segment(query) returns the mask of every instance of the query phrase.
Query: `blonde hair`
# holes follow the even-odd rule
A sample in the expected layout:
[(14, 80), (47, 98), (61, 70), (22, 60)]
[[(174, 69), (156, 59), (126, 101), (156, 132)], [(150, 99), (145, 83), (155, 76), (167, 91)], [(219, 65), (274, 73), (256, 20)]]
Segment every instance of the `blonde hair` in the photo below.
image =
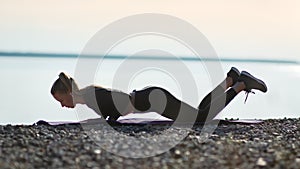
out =
[(72, 78), (68, 76), (63, 72), (62, 71), (59, 75), (59, 77), (53, 84), (51, 88), (51, 94), (53, 95), (58, 92), (61, 93), (79, 93), (79, 89), (77, 84), (76, 83)]

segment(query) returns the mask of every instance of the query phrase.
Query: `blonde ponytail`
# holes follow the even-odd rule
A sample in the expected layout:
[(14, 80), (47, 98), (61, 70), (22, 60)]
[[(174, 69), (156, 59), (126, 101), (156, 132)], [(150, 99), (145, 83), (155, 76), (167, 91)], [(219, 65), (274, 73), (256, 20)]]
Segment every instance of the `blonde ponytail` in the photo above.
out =
[(72, 86), (70, 78), (63, 72), (62, 71), (59, 75), (59, 78), (60, 80), (64, 85), (67, 89), (67, 92), (72, 92)]
[(63, 72), (62, 71), (59, 75), (59, 77), (54, 83), (51, 89), (51, 93), (53, 94), (57, 92), (66, 93), (71, 93), (77, 95), (78, 95), (80, 90), (79, 90), (78, 86), (74, 80), (75, 79), (71, 78), (68, 76)]

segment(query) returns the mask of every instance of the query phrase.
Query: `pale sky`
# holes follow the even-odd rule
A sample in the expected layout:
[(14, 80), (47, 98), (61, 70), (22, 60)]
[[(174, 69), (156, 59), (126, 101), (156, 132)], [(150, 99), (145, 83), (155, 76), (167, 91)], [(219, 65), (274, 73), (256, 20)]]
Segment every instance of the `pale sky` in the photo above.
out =
[[(0, 0), (0, 51), (17, 52), (35, 52), (80, 53), (89, 40), (100, 30), (111, 23), (128, 16), (146, 13), (153, 13), (166, 14), (188, 22), (202, 32), (212, 45), (219, 57), (244, 58), (290, 59), (300, 61), (300, 0), (294, 0), (104, 0)], [(10, 58), (0, 57), (2, 83), (1, 90), (5, 97), (1, 102), (3, 109), (2, 113), (3, 117), (1, 123), (18, 122), (16, 123), (32, 122), (42, 118), (54, 120), (75, 119), (78, 114), (66, 112), (70, 110), (62, 109), (49, 93), (49, 88), (61, 69), (70, 73), (75, 69), (75, 61), (70, 62), (66, 59), (59, 60), (55, 59), (50, 60), (24, 58)], [(297, 84), (300, 70), (299, 65), (261, 65), (257, 66), (252, 64), (240, 63), (239, 67), (254, 72), (264, 78), (270, 87), (268, 95), (257, 94), (255, 99), (250, 98), (246, 107), (241, 105), (244, 99), (242, 94), (231, 107), (236, 109), (228, 109), (228, 112), (239, 113), (251, 110), (258, 113), (265, 112), (270, 114), (249, 114), (245, 113), (246, 117), (298, 117), (299, 107), (297, 103), (298, 99), (294, 92), (300, 84)], [(146, 50), (149, 39), (154, 39), (154, 43), (159, 47), (169, 43), (175, 46), (164, 46), (169, 52), (180, 53), (175, 44), (166, 39), (154, 38), (150, 36), (142, 36), (132, 40), (137, 40)], [(129, 43), (124, 43), (115, 48), (124, 53), (136, 50), (135, 46), (125, 45)], [(39, 77), (41, 83), (33, 84), (27, 80)], [(278, 83), (278, 79), (286, 78), (286, 81), (295, 81), (292, 83)], [(15, 102), (22, 103), (22, 107), (14, 106)], [(259, 112), (255, 109), (258, 104), (262, 105)], [(23, 87), (16, 87), (12, 84), (20, 85), (21, 80)], [(12, 93), (18, 95), (9, 95), (12, 90), (18, 92)], [(292, 114), (282, 114), (283, 111)], [(200, 76), (204, 74), (194, 73)], [(202, 94), (207, 93), (203, 89)], [(274, 77), (274, 73), (279, 76)]]
[(189, 0), (164, 0), (160, 1), (156, 0), (113, 0), (107, 1), (83, 0), (0, 0), (0, 51), (44, 52), (48, 52), (79, 53), (90, 38), (98, 31), (105, 26), (117, 20), (130, 15), (145, 13), (156, 13), (167, 14), (185, 20), (194, 26), (206, 36), (215, 49), (218, 55), (222, 57), (244, 57), (291, 58), (296, 59), (300, 58), (300, 49), (297, 44), (300, 44), (300, 0)]

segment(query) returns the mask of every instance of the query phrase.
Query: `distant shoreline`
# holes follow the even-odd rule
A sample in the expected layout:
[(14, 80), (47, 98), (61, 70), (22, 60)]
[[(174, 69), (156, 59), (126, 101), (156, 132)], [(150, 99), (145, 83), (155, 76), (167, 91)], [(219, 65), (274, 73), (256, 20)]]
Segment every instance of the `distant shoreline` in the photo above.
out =
[[(272, 59), (251, 59), (229, 58), (214, 58), (202, 57), (204, 58), (190, 57), (184, 56), (179, 58), (164, 56), (139, 56), (129, 57), (125, 55), (108, 55), (104, 57), (107, 59), (118, 60), (122, 59), (143, 60), (158, 60), (171, 61), (180, 60), (178, 59), (185, 61), (195, 61), (216, 62), (218, 61), (223, 62), (240, 62), (261, 63), (282, 64), (296, 64), (296, 65), (300, 64), (299, 62), (294, 60)], [(52, 53), (32, 52), (0, 52), (0, 57), (32, 57), (53, 58), (78, 58), (80, 54), (70, 53)], [(84, 58), (93, 59), (101, 58), (104, 56), (94, 55), (85, 55)]]

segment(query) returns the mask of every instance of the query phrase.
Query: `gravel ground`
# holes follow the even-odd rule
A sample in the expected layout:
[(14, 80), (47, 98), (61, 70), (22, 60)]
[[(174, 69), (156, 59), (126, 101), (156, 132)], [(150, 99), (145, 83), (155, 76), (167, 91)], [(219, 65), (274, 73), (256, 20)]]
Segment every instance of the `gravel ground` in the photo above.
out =
[(1, 147), (0, 152), (0, 168), (91, 168), (95, 169), (102, 168), (175, 168), (239, 168), (243, 169), (252, 168), (300, 168), (300, 119), (271, 119), (259, 124), (237, 124), (233, 123), (225, 124), (218, 124), (215, 129), (213, 125), (209, 127), (215, 131), (206, 139), (204, 139), (206, 135), (201, 132), (202, 126), (195, 126), (191, 129), (183, 127), (174, 127), (166, 125), (143, 125), (139, 126), (135, 125), (113, 126), (114, 130), (104, 124), (87, 126), (75, 125), (61, 125), (57, 126), (41, 125), (22, 125), (14, 126), (10, 125), (0, 126)]

